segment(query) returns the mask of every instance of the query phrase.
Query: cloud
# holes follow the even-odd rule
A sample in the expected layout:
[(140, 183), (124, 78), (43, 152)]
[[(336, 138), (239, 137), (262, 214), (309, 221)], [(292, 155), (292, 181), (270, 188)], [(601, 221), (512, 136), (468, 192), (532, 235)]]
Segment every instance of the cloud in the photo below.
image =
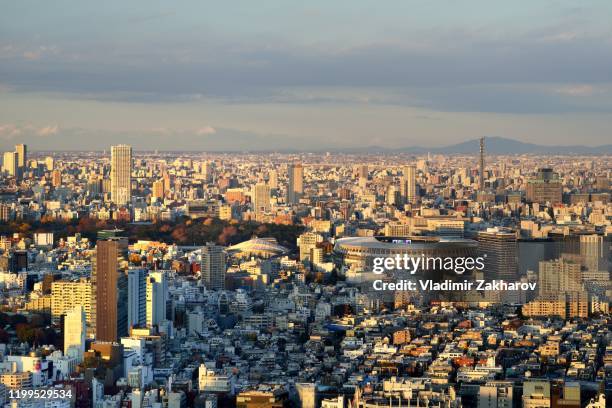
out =
[(211, 126), (205, 126), (198, 129), (197, 128), (196, 134), (199, 135), (212, 135), (216, 133), (217, 133), (216, 129)]
[(37, 135), (45, 137), (55, 135), (59, 132), (59, 127), (56, 123), (56, 125), (51, 125), (43, 127), (37, 130)]
[(8, 140), (12, 139), (18, 136), (22, 133), (22, 129), (16, 125), (14, 124), (0, 124), (0, 138)]
[(598, 92), (592, 85), (584, 84), (582, 85), (578, 85), (561, 87), (554, 90), (556, 93), (571, 96), (590, 96)]

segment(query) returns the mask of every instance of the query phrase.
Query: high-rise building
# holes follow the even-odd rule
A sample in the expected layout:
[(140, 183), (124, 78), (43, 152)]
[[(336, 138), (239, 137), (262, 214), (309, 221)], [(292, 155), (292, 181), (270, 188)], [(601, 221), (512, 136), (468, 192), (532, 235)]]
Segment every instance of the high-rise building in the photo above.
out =
[(273, 169), (274, 170), (270, 170), (269, 175), (268, 185), (269, 185), (271, 189), (277, 189), (278, 187), (278, 174), (277, 170)]
[(479, 189), (480, 191), (484, 191), (485, 183), (485, 173), (484, 175), (485, 169), (484, 170), (485, 164), (485, 155), (484, 138), (483, 136), (480, 140), (480, 152), (479, 173)]
[(111, 200), (118, 205), (127, 205), (131, 200), (131, 181), (132, 159), (132, 146), (124, 145), (111, 146)]
[(61, 316), (66, 314), (78, 307), (82, 307), (88, 323), (92, 323), (92, 283), (87, 279), (81, 279), (77, 280), (61, 280), (52, 282), (51, 287), (51, 313), (52, 321), (57, 325), (61, 320)]
[(369, 174), (369, 170), (368, 165), (358, 165), (355, 171), (359, 180), (361, 178), (368, 179)]
[(128, 329), (132, 327), (140, 327), (146, 325), (146, 280), (147, 270), (140, 268), (130, 268), (128, 271), (128, 315)]
[(515, 232), (506, 231), (496, 228), (490, 228), (485, 231), (478, 232), (478, 240), (479, 252), (485, 259), (485, 268), (484, 272), (487, 279), (499, 279), (507, 281), (515, 281), (518, 277), (517, 239)]
[(558, 174), (548, 167), (539, 169), (535, 178), (528, 181), (526, 192), (526, 198), (528, 202), (544, 204), (546, 203), (557, 204), (562, 202), (562, 185)]
[(45, 159), (45, 165), (48, 171), (50, 171), (54, 170), (54, 158), (50, 156), (47, 156)]
[(579, 292), (582, 288), (581, 264), (572, 260), (558, 259), (557, 260), (539, 261), (538, 287), (540, 296), (548, 297), (550, 295), (558, 296), (560, 294), (568, 292)]
[(395, 185), (390, 184), (387, 188), (385, 196), (385, 200), (388, 205), (397, 205), (399, 201), (399, 193)]
[(17, 166), (21, 169), (22, 173), (23, 172), (27, 166), (27, 146), (24, 144), (19, 144), (15, 146), (15, 150), (18, 156)]
[(201, 172), (204, 179), (204, 181), (208, 183), (213, 181), (214, 171), (213, 164), (210, 162), (206, 161), (201, 163)]
[(294, 204), (298, 203), (303, 194), (303, 176), (304, 178), (303, 166), (299, 163), (295, 164), (290, 164), (288, 167), (288, 178), (287, 201), (288, 204)]
[(254, 185), (252, 191), (253, 208), (257, 214), (260, 214), (269, 212), (271, 208), (270, 199), (270, 188), (267, 184), (259, 183)]
[(18, 156), (17, 152), (5, 152), (3, 156), (3, 171), (14, 177), (17, 177), (19, 173), (18, 162)]
[(76, 358), (78, 362), (84, 361), (83, 360), (85, 349), (86, 323), (86, 317), (84, 307), (80, 305), (66, 314), (64, 321), (64, 354)]
[(404, 166), (403, 175), (400, 181), (400, 193), (402, 198), (405, 203), (415, 204), (417, 199), (416, 186), (416, 168), (414, 165)]
[(217, 290), (221, 290), (225, 288), (226, 256), (223, 247), (208, 242), (201, 250), (201, 277), (207, 289)]
[(60, 170), (53, 170), (51, 176), (51, 182), (53, 187), (60, 187), (62, 183), (62, 175)]
[(163, 199), (165, 194), (164, 187), (164, 181), (162, 180), (155, 180), (157, 181), (153, 182), (152, 189), (152, 197), (155, 198), (159, 199)]
[(146, 324), (150, 327), (156, 325), (158, 325), (166, 319), (166, 307), (168, 292), (168, 286), (165, 271), (151, 271), (146, 279)]
[(96, 339), (100, 341), (115, 342), (121, 337), (127, 335), (127, 306), (128, 302), (127, 289), (127, 278), (124, 272), (120, 270), (120, 262), (124, 251), (127, 247), (127, 240), (123, 238), (111, 238), (98, 241), (92, 267), (93, 305), (92, 317), (94, 321)]

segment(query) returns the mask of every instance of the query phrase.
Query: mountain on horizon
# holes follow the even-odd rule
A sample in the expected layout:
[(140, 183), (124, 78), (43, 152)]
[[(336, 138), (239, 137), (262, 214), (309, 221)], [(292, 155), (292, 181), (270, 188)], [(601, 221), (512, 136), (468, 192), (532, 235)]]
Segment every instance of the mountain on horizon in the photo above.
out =
[[(593, 147), (580, 145), (562, 146), (548, 146), (522, 142), (514, 139), (499, 137), (485, 137), (485, 152), (488, 154), (526, 154), (530, 153), (535, 154), (612, 154), (612, 144)], [(452, 145), (434, 148), (416, 147), (408, 147), (397, 150), (403, 152), (412, 152), (420, 154), (429, 152), (434, 153), (457, 154), (478, 154), (480, 139), (474, 139)]]

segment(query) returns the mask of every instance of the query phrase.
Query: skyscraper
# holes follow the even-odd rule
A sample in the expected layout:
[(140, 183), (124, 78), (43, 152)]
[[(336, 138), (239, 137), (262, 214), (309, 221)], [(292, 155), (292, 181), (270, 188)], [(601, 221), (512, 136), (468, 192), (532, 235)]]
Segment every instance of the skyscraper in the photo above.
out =
[[(515, 232), (506, 231), (496, 228), (490, 228), (478, 233), (478, 246), (480, 254), (484, 259), (485, 268), (483, 272), (485, 280), (503, 280), (509, 282), (518, 280), (518, 259), (517, 254), (518, 246)], [(515, 291), (486, 291), (485, 298), (492, 301), (514, 302), (518, 302), (518, 293)]]
[(273, 169), (274, 170), (270, 170), (269, 175), (268, 185), (269, 185), (271, 189), (277, 189), (278, 187), (278, 174), (277, 170)]
[(140, 268), (130, 268), (128, 271), (128, 319), (127, 323), (128, 329), (132, 327), (143, 326), (146, 324), (146, 278), (147, 270)]
[(303, 169), (302, 164), (298, 163), (296, 164), (290, 164), (288, 167), (288, 179), (287, 202), (289, 204), (294, 204), (298, 203), (303, 193)]
[(403, 175), (400, 181), (400, 193), (404, 202), (406, 203), (415, 204), (417, 199), (416, 186), (416, 167), (413, 165), (409, 165), (404, 167), (403, 171)]
[(15, 146), (15, 150), (17, 154), (17, 163), (18, 171), (21, 178), (24, 174), (26, 170), (27, 164), (27, 146), (24, 144), (18, 144)]
[(92, 317), (95, 321), (94, 323), (96, 339), (100, 341), (118, 341), (119, 337), (127, 335), (127, 299), (127, 278), (124, 272), (119, 269), (122, 253), (127, 247), (127, 240), (123, 238), (111, 238), (103, 240), (98, 240), (92, 267), (93, 305)]
[(490, 279), (502, 279), (506, 281), (515, 281), (518, 277), (517, 238), (514, 232), (505, 231), (498, 228), (490, 228), (485, 231), (478, 232), (479, 251), (485, 259), (485, 278)]
[(222, 247), (208, 242), (201, 250), (201, 277), (207, 289), (219, 290), (224, 289), (225, 285), (226, 261), (225, 253)]
[(252, 192), (253, 206), (256, 213), (259, 214), (269, 212), (271, 208), (270, 201), (270, 188), (267, 184), (259, 183), (255, 185), (254, 184)]
[(79, 363), (83, 361), (85, 349), (86, 323), (86, 317), (84, 307), (81, 304), (66, 314), (64, 321), (64, 354), (76, 358)]
[(483, 137), (481, 138), (480, 139), (480, 153), (479, 174), (479, 189), (480, 191), (484, 191), (484, 161), (485, 161), (484, 157), (485, 153), (484, 148), (484, 137)]
[(3, 156), (3, 171), (14, 177), (17, 177), (19, 172), (18, 163), (18, 156), (17, 152), (5, 152)]
[(125, 145), (119, 145), (115, 146), (111, 146), (111, 200), (118, 205), (125, 205), (129, 203), (131, 199), (131, 180), (132, 158), (132, 150), (131, 146)]
[(146, 324), (150, 327), (154, 325), (157, 325), (166, 320), (166, 308), (168, 289), (166, 275), (165, 271), (151, 271), (146, 279)]

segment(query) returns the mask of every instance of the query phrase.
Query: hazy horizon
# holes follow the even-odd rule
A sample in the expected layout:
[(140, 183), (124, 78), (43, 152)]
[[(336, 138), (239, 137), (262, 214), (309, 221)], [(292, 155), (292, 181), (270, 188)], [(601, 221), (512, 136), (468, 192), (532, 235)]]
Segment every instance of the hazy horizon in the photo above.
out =
[(32, 1), (5, 2), (0, 20), (0, 149), (10, 149), (17, 143), (27, 143), (32, 150), (100, 150), (121, 142), (152, 150), (334, 150), (371, 146), (396, 149), (412, 146), (441, 147), (491, 135), (542, 145), (603, 145), (609, 143), (612, 114), (612, 29), (609, 24), (612, 3), (601, 0), (580, 2), (560, 1), (492, 3), (482, 0), (467, 3), (444, 0), (434, 2), (406, 1), (311, 2), (300, 6), (276, 0), (224, 4), (194, 1), (171, 4), (138, 0), (127, 4), (121, 2), (95, 3), (58, 1), (44, 6)]

